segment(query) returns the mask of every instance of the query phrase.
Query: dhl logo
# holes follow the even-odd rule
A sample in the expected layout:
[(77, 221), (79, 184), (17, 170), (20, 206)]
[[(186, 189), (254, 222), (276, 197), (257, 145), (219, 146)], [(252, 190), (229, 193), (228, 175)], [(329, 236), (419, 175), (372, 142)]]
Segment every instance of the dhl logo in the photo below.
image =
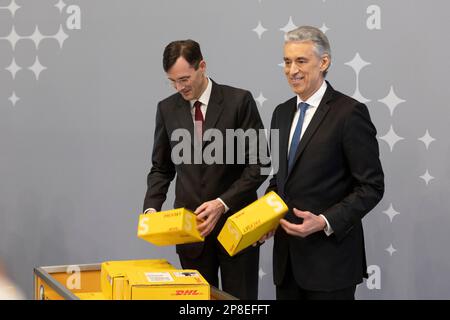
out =
[(199, 290), (176, 290), (175, 296), (176, 295), (199, 295), (201, 294), (197, 291)]

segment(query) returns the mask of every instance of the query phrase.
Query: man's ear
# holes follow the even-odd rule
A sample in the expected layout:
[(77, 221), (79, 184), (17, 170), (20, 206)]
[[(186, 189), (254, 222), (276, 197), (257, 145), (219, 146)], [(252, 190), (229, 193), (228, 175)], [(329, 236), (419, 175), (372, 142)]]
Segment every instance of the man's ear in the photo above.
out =
[(323, 72), (328, 69), (331, 63), (331, 60), (329, 55), (328, 54), (324, 54), (321, 58), (321, 63), (320, 70)]
[(204, 72), (206, 71), (206, 62), (205, 60), (201, 60), (199, 64), (199, 67), (203, 73)]

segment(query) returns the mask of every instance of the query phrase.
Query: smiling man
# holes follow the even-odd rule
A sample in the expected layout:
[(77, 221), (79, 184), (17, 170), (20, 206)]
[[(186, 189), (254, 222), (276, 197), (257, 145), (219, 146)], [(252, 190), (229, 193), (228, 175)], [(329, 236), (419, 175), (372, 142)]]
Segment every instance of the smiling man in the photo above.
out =
[(367, 107), (363, 104), (333, 89), (325, 78), (331, 62), (331, 52), (328, 39), (318, 28), (303, 26), (287, 33), (284, 48), (285, 75), (295, 97), (277, 106), (272, 116), (271, 129), (278, 129), (280, 138), (279, 157), (280, 161), (278, 173), (270, 180), (268, 191), (274, 190), (279, 193), (290, 209), (275, 233), (273, 253), (273, 268), (277, 299), (354, 299), (355, 288), (367, 274), (362, 219), (380, 200), (384, 192), (384, 177), (380, 161), (375, 128), (371, 121)]
[[(174, 162), (171, 152), (178, 142), (172, 139), (172, 134), (179, 129), (185, 129), (191, 135), (192, 149), (204, 148), (211, 142), (203, 138), (204, 133), (213, 128), (221, 132), (224, 137), (227, 130), (261, 130), (263, 126), (256, 104), (249, 91), (218, 84), (206, 76), (206, 63), (202, 55), (199, 44), (192, 40), (173, 41), (165, 48), (163, 56), (163, 67), (169, 80), (177, 92), (158, 103), (151, 168), (147, 181), (148, 187), (144, 203), (144, 211), (148, 213), (161, 210), (169, 186), (176, 174), (175, 208), (184, 207), (196, 212), (199, 223), (198, 229), (205, 238), (204, 242), (176, 246), (183, 269), (197, 269), (211, 285), (218, 287), (218, 272), (220, 267), (222, 289), (227, 292), (241, 299), (257, 299), (259, 260), (259, 247), (251, 247), (232, 257), (229, 256), (218, 241), (217, 236), (228, 217), (257, 199), (256, 191), (266, 178), (260, 174), (261, 166), (259, 161), (249, 161), (249, 144), (245, 150), (245, 163), (198, 163), (193, 159), (182, 163)], [(228, 151), (237, 156), (235, 150), (226, 150), (224, 145), (224, 158)], [(258, 142), (252, 140), (250, 144)]]

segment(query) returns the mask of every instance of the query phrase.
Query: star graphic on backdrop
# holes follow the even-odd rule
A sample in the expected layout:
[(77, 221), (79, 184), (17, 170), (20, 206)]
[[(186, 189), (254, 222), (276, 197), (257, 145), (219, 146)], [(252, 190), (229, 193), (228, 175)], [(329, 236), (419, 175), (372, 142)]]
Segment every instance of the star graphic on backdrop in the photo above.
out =
[(297, 28), (297, 26), (293, 23), (292, 18), (290, 15), (288, 23), (282, 28), (279, 29), (284, 32), (285, 33), (286, 33), (292, 30)]
[(38, 49), (39, 45), (42, 40), (46, 38), (39, 30), (38, 26), (36, 25), (34, 33), (31, 36), (27, 37), (29, 39), (33, 41), (35, 45), (36, 49)]
[(64, 32), (62, 25), (60, 25), (60, 27), (58, 31), (54, 36), (50, 36), (50, 38), (56, 39), (59, 43), (61, 49), (62, 49), (64, 42), (69, 36)]
[(360, 92), (359, 87), (359, 85), (357, 81), (355, 92), (352, 96), (355, 100), (357, 100), (362, 103), (366, 103), (370, 102), (370, 99), (365, 98)]
[(279, 62), (278, 66), (284, 68), (285, 66), (285, 62), (284, 61), (280, 63)]
[(259, 279), (262, 280), (262, 279), (266, 274), (263, 270), (261, 266), (260, 268), (259, 271)]
[(63, 8), (67, 5), (61, 0), (59, 0), (57, 4), (54, 5), (55, 7), (59, 9), (60, 13), (62, 13)]
[(15, 16), (15, 12), (20, 8), (22, 7), (18, 5), (15, 2), (15, 0), (12, 0), (9, 5), (10, 6), (4, 7), (0, 7), (0, 9), (8, 9), (12, 15), (13, 19)]
[(257, 27), (256, 27), (251, 31), (254, 31), (258, 36), (260, 40), (261, 38), (262, 34), (268, 30), (269, 29), (267, 29), (262, 26), (261, 21), (259, 21)]
[(260, 92), (259, 96), (255, 99), (259, 104), (262, 108), (264, 102), (268, 100), (263, 96), (262, 92)]
[(391, 243), (389, 247), (385, 249), (388, 253), (389, 251), (390, 256), (392, 256), (394, 252), (398, 251), (392, 246), (392, 245)]
[(426, 185), (428, 185), (431, 180), (435, 179), (434, 177), (429, 174), (428, 170), (427, 168), (426, 172), (424, 172), (426, 173), (419, 177), (425, 181)]
[(40, 62), (37, 56), (36, 57), (34, 64), (30, 67), (28, 69), (32, 71), (35, 74), (36, 80), (39, 80), (39, 76), (42, 71), (48, 68), (44, 66), (40, 63)]
[(388, 209), (382, 212), (384, 213), (389, 217), (391, 222), (392, 222), (392, 221), (395, 216), (400, 214), (400, 212), (396, 211), (393, 207), (392, 203), (391, 203)]
[(325, 24), (324, 22), (322, 26), (320, 27), (322, 28), (318, 28), (325, 34), (328, 30), (330, 30)]
[(14, 52), (16, 44), (20, 39), (21, 41), (22, 37), (16, 33), (14, 26), (13, 24), (10, 34), (6, 37), (0, 37), (0, 39), (5, 39), (9, 41), (12, 47), (12, 48)]
[(345, 63), (345, 65), (347, 65), (351, 67), (355, 72), (358, 76), (360, 72), (365, 66), (372, 64), (369, 62), (367, 62), (361, 58), (358, 52), (354, 55), (356, 56), (350, 61)]
[(404, 138), (397, 135), (394, 130), (392, 124), (387, 134), (381, 137), (378, 138), (381, 139), (387, 142), (390, 148), (390, 149), (392, 153), (395, 144), (399, 141), (404, 139)]
[(12, 95), (7, 99), (10, 100), (12, 103), (14, 107), (16, 103), (19, 99), (20, 101), (20, 98), (16, 96), (15, 92), (13, 91)]
[(11, 63), (7, 68), (4, 68), (9, 71), (11, 74), (13, 79), (15, 79), (16, 74), (19, 70), (23, 69), (21, 67), (16, 64), (14, 56)]
[(427, 128), (425, 135), (417, 140), (424, 142), (423, 143), (425, 144), (427, 150), (428, 148), (431, 143), (432, 142), (436, 140), (437, 139), (435, 139), (431, 136), (430, 135), (428, 131), (428, 129)]
[(378, 100), (378, 101), (383, 103), (389, 108), (391, 115), (392, 116), (395, 109), (399, 104), (404, 102), (407, 101), (400, 98), (395, 94), (393, 86), (392, 85), (388, 94), (385, 98)]

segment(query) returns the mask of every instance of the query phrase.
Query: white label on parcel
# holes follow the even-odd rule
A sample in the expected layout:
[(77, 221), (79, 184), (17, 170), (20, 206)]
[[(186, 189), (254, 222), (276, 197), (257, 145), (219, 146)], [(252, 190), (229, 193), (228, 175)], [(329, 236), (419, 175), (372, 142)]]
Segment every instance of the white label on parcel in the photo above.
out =
[(149, 273), (145, 273), (145, 275), (147, 278), (148, 282), (170, 282), (174, 281), (174, 280), (170, 274), (169, 272), (147, 272)]

